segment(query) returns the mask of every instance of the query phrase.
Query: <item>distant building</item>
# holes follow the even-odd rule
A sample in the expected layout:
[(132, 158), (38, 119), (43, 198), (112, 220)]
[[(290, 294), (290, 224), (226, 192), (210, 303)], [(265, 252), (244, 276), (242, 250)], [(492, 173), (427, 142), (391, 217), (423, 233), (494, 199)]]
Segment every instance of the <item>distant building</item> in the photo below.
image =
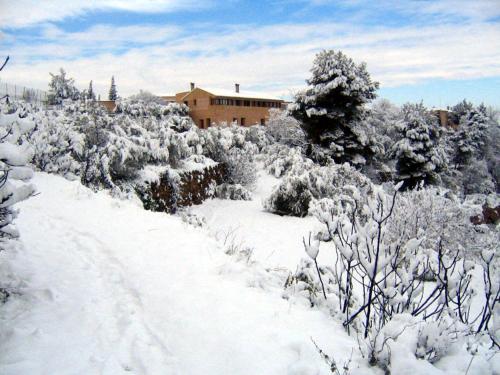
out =
[(190, 108), (190, 115), (195, 123), (200, 128), (207, 128), (217, 123), (226, 122), (227, 124), (234, 123), (243, 126), (248, 126), (256, 124), (264, 125), (268, 122), (269, 116), (269, 109), (274, 108), (282, 108), (285, 104), (285, 102), (272, 96), (258, 93), (252, 93), (244, 91), (240, 92), (240, 85), (236, 83), (234, 91), (229, 91), (218, 89), (200, 88), (191, 83), (191, 91), (176, 93), (175, 98), (176, 103), (185, 103)]
[(455, 128), (459, 125), (452, 123), (449, 117), (449, 112), (451, 112), (447, 109), (438, 109), (434, 108), (433, 110), (432, 108), (432, 112), (438, 119), (440, 126), (444, 127), (448, 127)]
[(98, 102), (101, 106), (105, 107), (108, 112), (113, 112), (116, 106), (115, 101), (113, 100), (99, 100)]

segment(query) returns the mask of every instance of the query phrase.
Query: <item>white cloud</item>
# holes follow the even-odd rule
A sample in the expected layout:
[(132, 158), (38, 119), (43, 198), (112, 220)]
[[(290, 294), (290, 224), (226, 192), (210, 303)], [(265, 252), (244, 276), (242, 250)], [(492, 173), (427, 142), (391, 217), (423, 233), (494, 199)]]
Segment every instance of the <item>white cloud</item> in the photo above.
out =
[(208, 3), (206, 0), (138, 0), (51, 0), (47, 1), (41, 0), (0, 0), (0, 24), (4, 27), (23, 27), (49, 21), (58, 21), (68, 17), (72, 17), (79, 16), (91, 11), (114, 10), (118, 10), (141, 13), (171, 12), (176, 10), (197, 9), (205, 7)]
[[(500, 24), (476, 22), (472, 24), (451, 23), (439, 26), (387, 28), (381, 27), (376, 28), (332, 23), (286, 24), (266, 26), (244, 25), (237, 27), (219, 27), (212, 25), (188, 34), (184, 31), (166, 26), (139, 25), (124, 28), (110, 37), (107, 25), (97, 25), (83, 32), (67, 33), (52, 27), (46, 27), (44, 34), (47, 42), (37, 45), (16, 45), (11, 52), (12, 63), (2, 74), (2, 79), (38, 88), (46, 88), (50, 72), (55, 72), (60, 66), (64, 67), (83, 89), (92, 78), (97, 90), (104, 95), (107, 91), (111, 75), (115, 76), (120, 95), (129, 95), (144, 89), (160, 94), (170, 94), (187, 88), (190, 81), (201, 85), (231, 88), (236, 80), (245, 88), (287, 95), (292, 90), (302, 87), (315, 53), (324, 48), (342, 49), (357, 61), (366, 61), (373, 78), (380, 81), (385, 88), (437, 79), (456, 79), (500, 76)], [(126, 47), (125, 51), (118, 51), (104, 46)], [(127, 44), (129, 40), (135, 43), (133, 47)]]

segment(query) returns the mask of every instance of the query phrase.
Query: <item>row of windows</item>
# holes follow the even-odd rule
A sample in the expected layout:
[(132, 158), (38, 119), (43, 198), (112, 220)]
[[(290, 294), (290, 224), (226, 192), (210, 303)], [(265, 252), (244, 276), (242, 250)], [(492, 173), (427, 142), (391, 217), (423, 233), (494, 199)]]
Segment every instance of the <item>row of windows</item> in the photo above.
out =
[(218, 99), (211, 99), (211, 105), (219, 105), (242, 106), (261, 107), (274, 108), (280, 108), (281, 104), (279, 102), (265, 101), (248, 100), (232, 99), (216, 98)]
[[(212, 125), (211, 120), (210, 118), (207, 118), (206, 121), (204, 119), (200, 119), (199, 122), (199, 127), (203, 129), (208, 127)], [(245, 126), (246, 124), (246, 120), (243, 116), (238, 122), (238, 118), (233, 118), (232, 122), (238, 124), (242, 126)], [(260, 125), (265, 125), (265, 119), (260, 119)]]

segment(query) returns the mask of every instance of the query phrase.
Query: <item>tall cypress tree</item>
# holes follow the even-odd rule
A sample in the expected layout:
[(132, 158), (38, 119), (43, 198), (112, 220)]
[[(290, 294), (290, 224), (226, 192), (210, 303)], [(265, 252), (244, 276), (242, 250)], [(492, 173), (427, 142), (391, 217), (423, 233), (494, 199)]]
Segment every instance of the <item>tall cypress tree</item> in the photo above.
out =
[(93, 88), (93, 81), (91, 80), (89, 84), (89, 86), (87, 94), (87, 99), (95, 101), (96, 99), (96, 97)]
[(109, 100), (116, 100), (117, 98), (117, 92), (114, 77), (113, 75), (111, 79), (111, 84), (109, 92), (109, 97), (108, 95)]

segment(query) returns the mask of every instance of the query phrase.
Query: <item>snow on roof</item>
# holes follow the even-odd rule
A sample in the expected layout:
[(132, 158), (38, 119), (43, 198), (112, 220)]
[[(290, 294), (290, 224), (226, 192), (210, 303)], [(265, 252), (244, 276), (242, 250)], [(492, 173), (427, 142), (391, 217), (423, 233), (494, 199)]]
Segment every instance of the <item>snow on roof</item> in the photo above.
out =
[(240, 92), (238, 94), (234, 89), (230, 90), (217, 88), (197, 87), (198, 88), (205, 91), (210, 93), (216, 96), (227, 97), (232, 97), (254, 99), (261, 99), (270, 100), (283, 101), (283, 99), (279, 99), (274, 95), (261, 92), (256, 92), (244, 90), (240, 88)]

